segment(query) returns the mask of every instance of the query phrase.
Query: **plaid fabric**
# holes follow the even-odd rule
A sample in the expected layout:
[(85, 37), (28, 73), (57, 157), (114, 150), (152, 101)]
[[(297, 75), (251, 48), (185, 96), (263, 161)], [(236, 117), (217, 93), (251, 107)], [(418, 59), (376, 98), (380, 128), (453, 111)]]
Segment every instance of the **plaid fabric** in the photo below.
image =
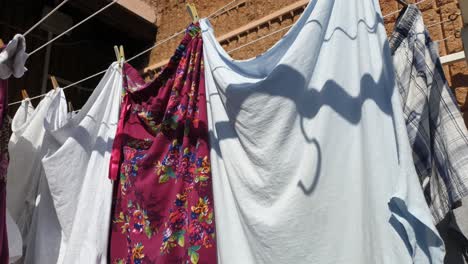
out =
[(448, 211), (455, 208), (461, 199), (468, 195), (468, 133), (459, 109), (446, 81), (438, 53), (438, 45), (431, 40), (425, 27), (421, 13), (415, 5), (410, 5), (400, 15), (390, 40), (390, 45), (393, 55), (397, 81), (402, 101), (409, 138), (412, 145), (415, 166), (426, 194), (426, 198), (436, 223), (440, 222)]

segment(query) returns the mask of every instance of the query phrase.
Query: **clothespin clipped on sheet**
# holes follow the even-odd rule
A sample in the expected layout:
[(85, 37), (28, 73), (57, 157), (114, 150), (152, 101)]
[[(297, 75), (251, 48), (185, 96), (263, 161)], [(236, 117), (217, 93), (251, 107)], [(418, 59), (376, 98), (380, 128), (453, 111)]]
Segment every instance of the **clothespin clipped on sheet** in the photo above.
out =
[(27, 89), (22, 89), (21, 91), (22, 99), (25, 100), (29, 98), (29, 96), (26, 90)]
[(124, 49), (122, 45), (120, 46), (120, 50), (115, 44), (114, 49), (114, 50), (116, 57), (116, 59), (119, 64), (120, 67), (122, 67), (122, 65), (125, 60), (125, 56)]
[(122, 63), (125, 62), (125, 56), (124, 49), (123, 45), (121, 45), (119, 51), (120, 58)]
[(187, 3), (186, 7), (189, 14), (194, 24), (195, 23), (199, 21), (199, 16), (196, 8), (194, 4), (188, 3)]
[(74, 112), (74, 109), (71, 100), (70, 102), (69, 100), (68, 105), (69, 112)]
[(116, 57), (116, 61), (119, 62), (120, 62), (120, 54), (119, 49), (117, 45), (114, 46), (114, 50)]
[(50, 78), (52, 85), (55, 91), (57, 91), (57, 90), (59, 87), (59, 85), (55, 77), (56, 76), (52, 76), (51, 74)]
[(125, 61), (125, 52), (122, 45), (120, 45), (120, 51), (119, 49), (120, 59), (120, 66), (122, 66), (122, 68)]

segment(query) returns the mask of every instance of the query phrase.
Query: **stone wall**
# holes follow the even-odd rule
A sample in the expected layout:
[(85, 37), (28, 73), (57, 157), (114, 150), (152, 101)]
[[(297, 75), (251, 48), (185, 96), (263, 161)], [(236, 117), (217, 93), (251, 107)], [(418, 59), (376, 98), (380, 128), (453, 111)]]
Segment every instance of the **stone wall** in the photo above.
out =
[[(462, 20), (457, 0), (426, 0), (418, 6), (423, 11), (425, 22), (429, 29), (432, 39), (439, 42), (441, 56), (454, 53), (463, 50), (459, 31), (462, 26)], [(247, 0), (245, 4), (211, 20), (217, 36), (222, 35), (270, 14), (275, 11), (296, 2), (296, 0)], [(144, 0), (156, 7), (158, 31), (157, 41), (163, 40), (186, 27), (190, 20), (185, 8), (185, 0)], [(464, 114), (465, 120), (468, 124), (468, 104), (467, 100), (468, 92), (468, 68), (466, 62), (460, 62), (444, 67), (449, 83), (456, 95), (457, 100)], [(295, 13), (291, 16), (286, 16), (281, 20), (272, 21), (271, 25), (262, 27), (258, 30), (242, 36), (236, 40), (223, 44), (224, 48), (228, 51), (255, 39), (292, 24), (298, 19), (300, 13)], [(286, 31), (283, 31), (230, 54), (237, 59), (244, 59), (253, 57), (265, 51), (281, 38)], [(395, 0), (379, 0), (385, 20), (387, 31), (391, 32), (398, 15), (397, 11), (400, 7)], [(169, 58), (180, 40), (180, 36), (154, 49), (150, 59), (150, 65), (155, 64)], [(231, 0), (194, 0), (192, 2), (196, 5), (201, 18), (207, 16)]]

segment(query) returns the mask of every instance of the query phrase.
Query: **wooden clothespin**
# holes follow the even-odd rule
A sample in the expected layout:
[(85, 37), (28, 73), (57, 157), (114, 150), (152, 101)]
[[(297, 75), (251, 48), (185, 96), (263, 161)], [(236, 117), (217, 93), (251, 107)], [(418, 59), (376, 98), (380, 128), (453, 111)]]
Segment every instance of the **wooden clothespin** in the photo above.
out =
[(25, 100), (29, 98), (29, 96), (26, 90), (27, 89), (23, 89), (22, 88), (21, 93), (23, 100)]
[(59, 87), (59, 85), (55, 77), (56, 76), (52, 76), (51, 74), (50, 78), (52, 85), (55, 91), (57, 91), (57, 90)]
[(74, 109), (71, 101), (69, 101), (68, 104), (69, 112), (74, 112)]
[(5, 45), (2, 39), (0, 37), (0, 47), (6, 46)]
[(195, 23), (199, 21), (199, 16), (196, 8), (194, 4), (188, 3), (187, 3), (186, 7), (189, 14), (194, 24)]
[(122, 66), (122, 64), (125, 60), (125, 56), (124, 49), (122, 45), (121, 45), (119, 50), (119, 47), (115, 45), (114, 47), (114, 51), (116, 56), (116, 59), (120, 66)]
[(116, 57), (116, 61), (119, 62), (120, 60), (120, 54), (119, 49), (117, 45), (114, 46), (114, 50)]
[(124, 49), (123, 45), (121, 45), (119, 51), (120, 58), (122, 61), (123, 63), (125, 60), (125, 56)]

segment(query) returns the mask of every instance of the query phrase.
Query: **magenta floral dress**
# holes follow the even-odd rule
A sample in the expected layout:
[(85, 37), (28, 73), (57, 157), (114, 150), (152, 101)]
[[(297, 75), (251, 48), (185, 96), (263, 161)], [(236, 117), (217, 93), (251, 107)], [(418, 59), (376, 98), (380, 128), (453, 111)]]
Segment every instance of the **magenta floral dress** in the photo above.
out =
[(115, 189), (110, 247), (110, 255), (111, 263), (139, 264), (148, 263), (200, 264), (217, 263), (212, 187), (210, 165), (202, 45), (199, 25), (190, 25), (186, 31), (184, 38), (169, 63), (158, 78), (150, 84), (145, 84), (134, 68), (127, 64), (123, 65), (124, 86), (127, 92), (124, 96), (121, 115), (112, 155), (110, 169), (110, 178), (118, 181)]

